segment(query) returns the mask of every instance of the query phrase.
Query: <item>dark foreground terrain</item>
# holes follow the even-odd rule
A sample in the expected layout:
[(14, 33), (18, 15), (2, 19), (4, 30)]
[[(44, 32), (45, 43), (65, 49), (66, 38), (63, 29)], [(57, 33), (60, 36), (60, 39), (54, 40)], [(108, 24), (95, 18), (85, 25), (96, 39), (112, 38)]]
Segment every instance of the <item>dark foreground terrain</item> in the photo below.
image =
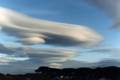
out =
[(0, 80), (120, 80), (120, 68), (114, 67), (97, 68), (96, 69), (84, 68), (73, 69), (71, 68), (61, 69), (57, 69), (45, 67), (42, 67), (38, 68), (36, 71), (35, 69), (35, 73), (29, 73), (22, 75), (14, 75), (10, 74), (4, 75), (6, 74), (0, 74)]

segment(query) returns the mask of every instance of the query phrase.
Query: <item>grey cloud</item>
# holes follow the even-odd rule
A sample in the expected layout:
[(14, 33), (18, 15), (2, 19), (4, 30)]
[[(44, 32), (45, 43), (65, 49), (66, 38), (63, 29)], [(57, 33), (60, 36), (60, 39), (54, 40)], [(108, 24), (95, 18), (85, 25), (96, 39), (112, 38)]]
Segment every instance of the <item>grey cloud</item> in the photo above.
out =
[(21, 57), (13, 55), (3, 54), (5, 53), (0, 53), (0, 64), (2, 65), (7, 64), (11, 62), (22, 61), (28, 60), (30, 58), (26, 57)]
[(103, 47), (104, 48), (97, 48), (84, 51), (82, 52), (84, 53), (88, 52), (86, 53), (109, 53), (107, 54), (114, 53), (115, 54), (120, 52), (120, 48), (113, 48), (105, 47), (107, 48)]
[[(103, 39), (101, 35), (100, 35), (94, 31), (84, 26), (72, 24), (63, 23), (55, 22), (44, 20), (32, 18), (22, 14), (16, 12), (9, 9), (0, 7), (0, 18), (1, 16), (0, 22), (0, 26), (2, 26), (2, 31), (7, 34), (11, 36), (17, 37), (18, 39), (17, 43), (18, 42), (19, 42), (25, 45), (27, 44), (31, 45), (38, 44), (44, 44), (42, 43), (53, 45), (61, 45), (70, 46), (79, 44), (80, 46), (84, 45), (88, 46), (89, 45), (93, 45), (99, 42)], [(80, 44), (83, 43), (82, 45)]]
[[(16, 46), (12, 47), (5, 46), (1, 44), (0, 44), (2, 47), (2, 48), (0, 47), (0, 71), (6, 72), (1, 69), (2, 68), (4, 67), (1, 66), (6, 66), (5, 68), (7, 68), (11, 66), (12, 66), (12, 68), (11, 70), (7, 69), (4, 70), (10, 70), (7, 72), (12, 72), (13, 69), (13, 73), (16, 69), (16, 73), (18, 68), (19, 71), (20, 69), (22, 73), (24, 69), (26, 71), (30, 70), (30, 71), (38, 67), (39, 66), (44, 66), (57, 67), (61, 68), (59, 67), (63, 64), (60, 64), (60, 63), (70, 59), (73, 57), (75, 57), (77, 54), (78, 53), (72, 50), (59, 48), (39, 48), (23, 47), (14, 47)], [(59, 65), (60, 66), (55, 66), (55, 64)], [(7, 52), (2, 52), (6, 50), (7, 50)], [(13, 53), (9, 53), (12, 51), (13, 51)]]
[[(80, 45), (89, 44), (89, 42), (85, 41), (80, 41), (82, 42), (78, 41), (74, 40), (76, 39), (71, 39), (70, 37), (59, 35), (53, 34), (43, 33), (42, 34), (47, 37), (43, 37), (45, 41), (44, 45), (45, 44), (52, 45), (65, 46), (69, 46)], [(26, 45), (32, 45), (34, 43), (35, 45), (35, 43), (28, 40), (25, 40), (26, 37), (30, 37), (38, 35), (38, 39), (40, 35), (41, 34), (36, 33), (32, 33), (30, 32), (26, 33), (25, 31), (21, 31), (17, 29), (13, 28), (3, 28), (2, 31), (6, 34), (10, 36), (13, 36), (19, 39), (15, 42), (19, 42)]]
[(52, 49), (53, 48), (43, 49), (45, 48), (41, 49), (43, 48), (35, 49), (29, 48), (23, 51), (31, 58), (29, 59), (32, 59), (38, 61), (45, 61), (51, 64), (52, 63), (62, 62), (66, 61), (66, 60), (76, 56), (77, 54), (77, 52), (71, 50), (61, 49), (54, 48)]
[(117, 16), (116, 11), (117, 13), (117, 8), (119, 7), (117, 7), (119, 3), (119, 0), (108, 0), (110, 1), (106, 0), (85, 0), (88, 1), (90, 3), (91, 3), (95, 6), (104, 11), (110, 16), (112, 16), (116, 17)]
[(14, 54), (16, 50), (12, 49), (14, 48), (7, 47), (1, 44), (0, 45), (0, 65), (5, 65), (9, 63), (10, 62), (23, 61), (30, 59), (29, 58), (25, 56), (21, 57), (23, 56), (18, 56), (14, 55)]
[(113, 21), (113, 26), (112, 24), (113, 28), (115, 28), (113, 27), (119, 28), (120, 22), (120, 0), (84, 0), (86, 1), (97, 7), (107, 14), (107, 15), (111, 17)]
[(14, 50), (9, 48), (7, 48), (1, 44), (0, 45), (0, 53), (5, 53), (9, 54), (14, 52)]

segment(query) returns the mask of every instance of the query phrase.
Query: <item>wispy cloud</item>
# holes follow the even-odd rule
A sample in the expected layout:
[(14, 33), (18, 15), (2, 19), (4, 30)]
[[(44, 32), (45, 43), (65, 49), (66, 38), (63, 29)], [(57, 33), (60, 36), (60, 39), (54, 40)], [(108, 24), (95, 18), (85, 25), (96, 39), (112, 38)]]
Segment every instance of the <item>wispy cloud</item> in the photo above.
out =
[(119, 55), (120, 51), (120, 48), (104, 47), (98, 47), (100, 48), (89, 49), (82, 52), (81, 53), (79, 57), (78, 55), (79, 60), (77, 61), (82, 61), (91, 63), (95, 63), (103, 60), (113, 60), (120, 61), (120, 53)]
[(0, 44), (0, 64), (3, 65), (10, 64), (8, 63), (19, 61), (23, 61), (28, 60), (30, 59), (26, 56), (18, 56), (14, 54), (16, 50), (15, 50), (12, 48), (5, 47), (4, 45)]
[(22, 61), (29, 60), (29, 58), (27, 57), (21, 57), (13, 55), (3, 54), (5, 53), (0, 53), (0, 63), (1, 65), (5, 65), (10, 63), (13, 62)]
[[(114, 53), (115, 54), (120, 52), (120, 48), (116, 48), (108, 47), (98, 47), (100, 48), (89, 49), (91, 50), (86, 50), (85, 52), (92, 53), (108, 53), (106, 54)], [(84, 53), (84, 52), (83, 52), (83, 53)]]
[(85, 0), (91, 3), (95, 6), (102, 10), (103, 11), (109, 16), (113, 19), (113, 26), (117, 28), (119, 28), (120, 22), (120, 0)]

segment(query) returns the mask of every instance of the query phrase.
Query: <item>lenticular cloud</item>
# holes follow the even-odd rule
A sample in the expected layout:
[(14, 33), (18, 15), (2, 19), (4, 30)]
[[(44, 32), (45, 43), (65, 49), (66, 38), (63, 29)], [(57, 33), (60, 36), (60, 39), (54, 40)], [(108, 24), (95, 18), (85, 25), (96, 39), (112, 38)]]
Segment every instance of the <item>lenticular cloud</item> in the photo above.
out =
[(96, 32), (84, 26), (72, 24), (63, 23), (50, 21), (39, 19), (33, 18), (20, 13), (6, 8), (0, 7), (0, 25), (2, 28), (1, 30), (6, 34), (10, 36), (16, 37), (17, 39), (17, 41), (15, 41), (24, 45), (28, 45), (43, 44), (66, 46), (81, 45), (85, 45), (83, 46), (93, 45), (99, 42), (103, 39), (101, 35), (100, 35)]

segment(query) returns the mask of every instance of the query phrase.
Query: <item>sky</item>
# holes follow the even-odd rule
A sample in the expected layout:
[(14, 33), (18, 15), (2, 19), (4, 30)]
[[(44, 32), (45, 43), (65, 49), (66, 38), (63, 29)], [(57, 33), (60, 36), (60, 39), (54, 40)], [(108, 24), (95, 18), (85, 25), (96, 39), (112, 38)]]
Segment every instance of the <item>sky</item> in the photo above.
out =
[[(0, 56), (0, 72), (7, 73), (23, 73), (30, 72), (39, 67), (40, 66), (46, 66), (58, 68), (73, 67), (71, 68), (86, 67), (96, 67), (101, 66), (99, 65), (105, 66), (111, 65), (120, 66), (120, 45), (119, 40), (120, 42), (119, 19), (120, 15), (119, 14), (119, 6), (120, 0), (115, 0), (115, 2), (113, 3), (114, 0), (110, 0), (109, 2), (106, 0), (51, 0), (0, 0)], [(105, 64), (103, 65), (101, 64), (103, 63)]]

